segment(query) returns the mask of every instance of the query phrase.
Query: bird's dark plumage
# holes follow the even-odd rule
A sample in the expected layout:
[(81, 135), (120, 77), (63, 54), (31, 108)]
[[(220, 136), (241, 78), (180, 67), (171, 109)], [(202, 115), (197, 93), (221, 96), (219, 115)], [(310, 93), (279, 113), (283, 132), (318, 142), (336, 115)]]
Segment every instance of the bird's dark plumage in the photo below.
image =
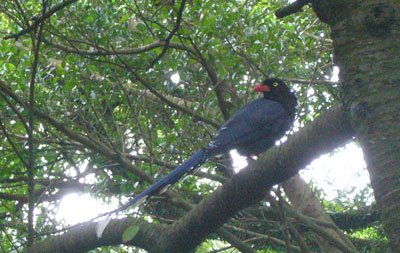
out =
[(242, 155), (246, 156), (259, 154), (265, 151), (274, 145), (276, 141), (280, 139), (290, 127), (294, 120), (295, 112), (297, 101), (295, 96), (281, 79), (271, 78), (254, 87), (255, 91), (263, 92), (264, 96), (249, 103), (234, 114), (220, 129), (213, 140), (205, 147), (194, 153), (190, 158), (180, 165), (169, 174), (136, 196), (124, 206), (128, 206), (141, 202), (148, 197), (156, 194), (160, 192), (166, 187), (176, 182), (184, 175), (192, 171), (200, 166), (210, 158), (216, 155), (229, 152), (231, 150), (236, 149)]

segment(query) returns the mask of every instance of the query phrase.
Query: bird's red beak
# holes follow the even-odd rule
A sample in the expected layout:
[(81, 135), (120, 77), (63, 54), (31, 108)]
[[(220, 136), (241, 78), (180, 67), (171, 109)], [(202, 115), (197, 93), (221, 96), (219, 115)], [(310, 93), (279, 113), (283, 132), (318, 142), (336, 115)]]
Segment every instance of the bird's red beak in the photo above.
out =
[(255, 91), (260, 92), (267, 92), (271, 91), (270, 87), (266, 85), (260, 84), (256, 84), (253, 88)]

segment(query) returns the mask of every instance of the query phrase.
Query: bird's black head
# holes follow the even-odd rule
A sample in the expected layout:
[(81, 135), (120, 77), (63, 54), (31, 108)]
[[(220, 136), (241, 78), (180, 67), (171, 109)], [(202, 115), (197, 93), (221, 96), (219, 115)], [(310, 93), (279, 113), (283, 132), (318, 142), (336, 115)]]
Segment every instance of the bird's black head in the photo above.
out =
[(264, 98), (278, 102), (282, 104), (287, 108), (294, 112), (295, 108), (297, 104), (297, 100), (295, 95), (285, 83), (283, 80), (276, 78), (270, 78), (265, 80), (261, 83), (254, 86), (254, 90), (259, 92), (263, 92), (264, 96)]
[(267, 96), (270, 97), (285, 95), (289, 93), (290, 93), (290, 91), (289, 87), (285, 84), (283, 80), (276, 78), (270, 78), (265, 80), (261, 83), (256, 85), (254, 88), (255, 91), (262, 92)]

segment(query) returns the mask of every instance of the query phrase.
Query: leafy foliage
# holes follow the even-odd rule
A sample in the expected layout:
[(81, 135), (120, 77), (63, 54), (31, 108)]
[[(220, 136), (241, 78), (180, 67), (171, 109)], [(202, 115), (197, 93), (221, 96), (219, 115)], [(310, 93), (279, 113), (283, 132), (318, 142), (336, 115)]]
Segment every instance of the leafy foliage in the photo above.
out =
[[(274, 11), (283, 5), (285, 1), (189, 1), (185, 7), (179, 29), (169, 42), (168, 37), (175, 27), (181, 2), (160, 0), (118, 1), (100, 1), (86, 0), (75, 2), (57, 11), (39, 27), (14, 39), (2, 39), (0, 45), (0, 68), (1, 80), (16, 97), (1, 91), (0, 102), (0, 185), (1, 247), (6, 252), (25, 246), (28, 193), (26, 173), (30, 152), (34, 154), (35, 192), (35, 228), (38, 240), (59, 230), (60, 223), (55, 217), (58, 202), (69, 192), (87, 192), (106, 202), (115, 197), (129, 197), (148, 186), (152, 176), (164, 174), (210, 140), (218, 125), (224, 121), (223, 110), (230, 113), (254, 97), (248, 87), (268, 76), (282, 77), (296, 90), (300, 103), (296, 130), (330, 107), (338, 96), (335, 83), (329, 81), (333, 68), (331, 47), (326, 28), (308, 10), (281, 20), (274, 17)], [(187, 202), (196, 203), (220, 185), (222, 177), (231, 174), (230, 161), (216, 159), (203, 167), (198, 177), (191, 177), (174, 188)], [(3, 37), (18, 33), (29, 26), (44, 11), (40, 1), (23, 1), (23, 5), (18, 6), (18, 1), (1, 1), (0, 6), (0, 30)], [(148, 220), (161, 223), (178, 219), (185, 212), (160, 198), (155, 198), (141, 210)], [(282, 221), (276, 216), (267, 221), (260, 212), (255, 218), (263, 221), (261, 226), (253, 226), (245, 219), (234, 225), (243, 229), (247, 226), (255, 233), (265, 233), (277, 238), (270, 248), (284, 249), (284, 235), (279, 225)], [(35, 97), (34, 150), (28, 149), (29, 88), (33, 67), (35, 46), (40, 43), (38, 70), (34, 73)], [(261, 238), (254, 244), (263, 252), (273, 252), (264, 246), (270, 239)], [(125, 241), (132, 239), (137, 232), (133, 226), (125, 235)], [(205, 252), (222, 242), (214, 243), (210, 242), (198, 249)], [(244, 240), (254, 235), (238, 231), (237, 236)], [(62, 1), (50, 1), (47, 11)], [(174, 82), (170, 77), (179, 74), (180, 82)]]

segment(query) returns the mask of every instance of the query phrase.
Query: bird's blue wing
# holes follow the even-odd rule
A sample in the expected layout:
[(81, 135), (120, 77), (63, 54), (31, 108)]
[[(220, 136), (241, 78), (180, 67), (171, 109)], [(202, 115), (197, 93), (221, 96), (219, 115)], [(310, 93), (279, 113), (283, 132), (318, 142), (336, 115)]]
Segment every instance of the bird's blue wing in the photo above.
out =
[(287, 130), (292, 120), (286, 110), (279, 103), (262, 98), (253, 101), (238, 111), (223, 125), (207, 148), (212, 155), (229, 152), (228, 151), (236, 148), (243, 155), (249, 155), (263, 152), (270, 147), (274, 143), (276, 139), (281, 137)]

